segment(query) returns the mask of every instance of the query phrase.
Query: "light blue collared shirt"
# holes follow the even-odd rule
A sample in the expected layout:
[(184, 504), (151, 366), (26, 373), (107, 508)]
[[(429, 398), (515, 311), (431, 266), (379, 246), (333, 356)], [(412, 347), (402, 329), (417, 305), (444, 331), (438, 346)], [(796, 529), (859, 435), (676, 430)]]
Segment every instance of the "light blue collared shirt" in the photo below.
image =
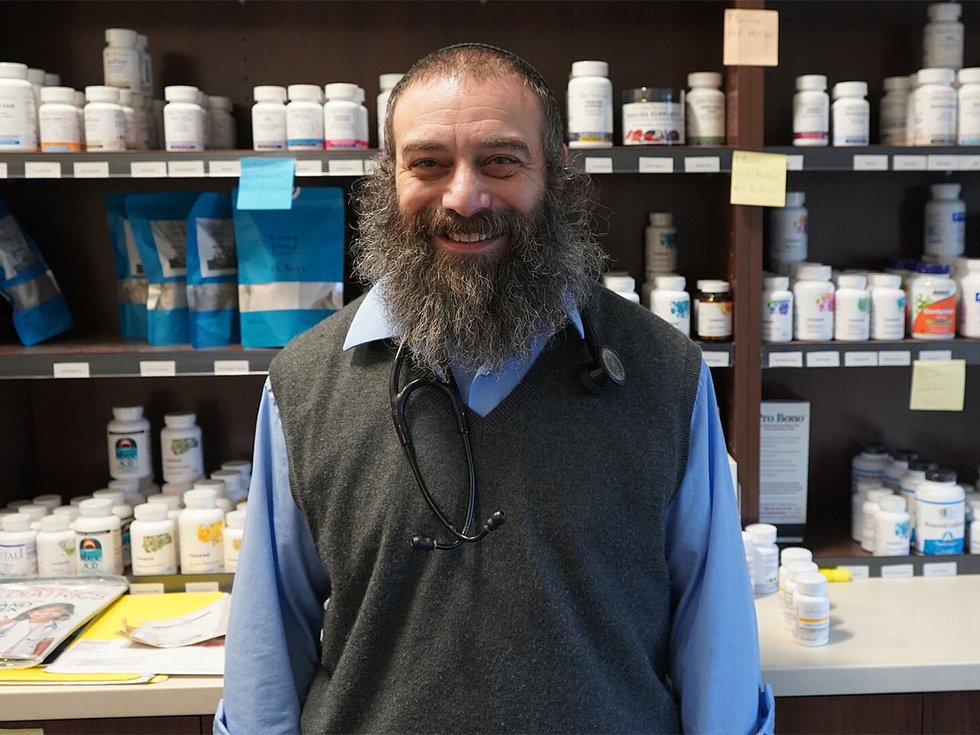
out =
[[(773, 733), (774, 701), (770, 686), (760, 689), (759, 653), (754, 605), (749, 584), (727, 454), (710, 373), (703, 363), (692, 417), (687, 469), (682, 485), (666, 511), (665, 546), (671, 586), (672, 620), (669, 650), (669, 671), (685, 733)], [(266, 380), (258, 415), (246, 528), (236, 577), (227, 639), (224, 694), (215, 718), (214, 732), (223, 735), (298, 733), (301, 708), (316, 670), (323, 605), (330, 586), (306, 522), (296, 506), (290, 490), (285, 440), (274, 393)], [(462, 375), (454, 371), (467, 407), (485, 416), (520, 383), (549, 340), (541, 338), (527, 360), (509, 362), (499, 374)], [(377, 287), (369, 292), (351, 323), (343, 349), (398, 335), (386, 318)], [(569, 316), (581, 336), (583, 332), (580, 314), (572, 308)]]

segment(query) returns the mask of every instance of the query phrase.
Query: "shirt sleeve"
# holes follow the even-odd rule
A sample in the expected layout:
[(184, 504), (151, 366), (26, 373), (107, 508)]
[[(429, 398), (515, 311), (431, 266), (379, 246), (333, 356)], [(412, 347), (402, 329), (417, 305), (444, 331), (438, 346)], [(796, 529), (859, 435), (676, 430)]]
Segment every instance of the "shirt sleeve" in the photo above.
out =
[(666, 555), (671, 582), (672, 624), (669, 654), (670, 675), (680, 707), (684, 733), (773, 733), (774, 723), (774, 700), (770, 686), (760, 689), (760, 660), (756, 616), (740, 532), (740, 524), (710, 370), (702, 363), (697, 395), (692, 418), (688, 462), (682, 485), (668, 508), (666, 520)]
[(298, 733), (301, 708), (316, 671), (324, 602), (329, 594), (329, 581), (316, 550), (309, 528), (291, 496), (285, 440), (275, 399), (268, 379), (264, 387), (258, 416), (245, 529), (232, 595), (232, 604), (227, 634), (223, 700), (219, 702), (213, 729), (215, 734), (226, 735), (260, 732), (265, 735)]

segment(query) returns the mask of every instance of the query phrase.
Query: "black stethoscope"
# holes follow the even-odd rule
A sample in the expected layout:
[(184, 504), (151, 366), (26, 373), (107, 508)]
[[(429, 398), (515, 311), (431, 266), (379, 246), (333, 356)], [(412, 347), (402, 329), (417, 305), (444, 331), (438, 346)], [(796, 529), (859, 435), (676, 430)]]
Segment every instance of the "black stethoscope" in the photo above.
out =
[[(475, 466), (467, 428), (466, 408), (451, 370), (446, 369), (445, 376), (415, 378), (401, 388), (401, 374), (408, 352), (403, 341), (399, 346), (392, 367), (389, 386), (390, 405), (393, 423), (420, 490), (433, 513), (453, 537), (451, 541), (441, 541), (417, 534), (412, 540), (412, 548), (425, 551), (454, 549), (466, 542), (477, 542), (504, 525), (507, 516), (501, 511), (495, 511), (476, 534), (473, 528), (477, 499)], [(456, 527), (434, 499), (423, 478), (418, 464), (407, 415), (408, 400), (415, 391), (425, 387), (433, 387), (443, 392), (450, 400), (459, 433), (462, 437), (468, 471), (468, 501), (465, 521), (461, 530)], [(579, 369), (579, 376), (584, 388), (591, 393), (597, 393), (610, 382), (621, 386), (625, 384), (625, 370), (619, 357), (615, 351), (605, 345), (597, 347), (594, 333), (583, 313), (582, 319), (590, 362), (582, 364)]]

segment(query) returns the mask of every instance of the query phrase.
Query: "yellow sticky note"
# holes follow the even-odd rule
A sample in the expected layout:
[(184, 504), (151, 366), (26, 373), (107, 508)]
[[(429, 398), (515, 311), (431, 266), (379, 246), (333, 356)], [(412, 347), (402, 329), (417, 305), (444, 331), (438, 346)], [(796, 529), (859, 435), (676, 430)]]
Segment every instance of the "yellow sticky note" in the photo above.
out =
[(787, 167), (786, 156), (782, 154), (761, 153), (745, 151), (734, 151), (732, 162), (730, 202), (734, 204), (781, 207), (785, 206)]
[(725, 9), (724, 21), (723, 63), (727, 66), (778, 66), (778, 10)]
[(966, 374), (966, 361), (961, 359), (955, 360), (916, 360), (913, 364), (913, 371), (909, 406), (910, 410), (939, 411), (963, 411), (964, 405)]

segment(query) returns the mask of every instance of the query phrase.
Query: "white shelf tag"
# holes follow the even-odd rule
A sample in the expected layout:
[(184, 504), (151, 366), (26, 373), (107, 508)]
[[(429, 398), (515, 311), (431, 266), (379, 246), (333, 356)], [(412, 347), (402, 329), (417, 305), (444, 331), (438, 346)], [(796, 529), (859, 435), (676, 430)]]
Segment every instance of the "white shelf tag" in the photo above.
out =
[(8, 170), (6, 161), (5, 162), (0, 163), (0, 179), (8, 179)]
[(208, 169), (209, 176), (214, 177), (240, 177), (241, 173), (241, 164), (240, 160), (224, 160), (222, 161), (217, 160), (209, 162)]
[(913, 564), (890, 564), (881, 566), (881, 578), (910, 578), (914, 576), (914, 568)]
[(859, 155), (853, 155), (853, 170), (858, 171), (888, 171), (888, 155)]
[(205, 177), (205, 166), (203, 160), (181, 160), (177, 161), (167, 161), (168, 177), (183, 178)]
[(957, 576), (957, 562), (951, 561), (952, 562), (934, 563), (923, 563), (923, 576), (928, 577), (953, 576)]
[(176, 375), (176, 361), (140, 361), (139, 365), (141, 377), (171, 377)]
[(844, 359), (845, 367), (877, 367), (879, 363), (879, 357), (877, 352), (871, 351), (860, 351), (858, 352), (845, 352)]
[(700, 156), (696, 157), (686, 157), (684, 160), (685, 173), (715, 173), (720, 172), (720, 157), (714, 156)]
[(376, 161), (372, 159), (364, 160), (364, 174), (373, 174), (376, 169), (377, 165)]
[(789, 367), (796, 368), (803, 368), (803, 353), (798, 351), (796, 352), (772, 352), (769, 356), (769, 368), (775, 368)]
[(721, 351), (703, 351), (702, 354), (705, 364), (712, 368), (725, 368), (730, 366), (730, 353)]
[(330, 160), (328, 166), (329, 175), (347, 176), (354, 175), (360, 176), (364, 174), (364, 168), (363, 161), (359, 159), (343, 159), (339, 160)]
[(893, 171), (922, 171), (927, 170), (927, 155), (895, 155), (893, 158)]
[(898, 350), (890, 351), (879, 351), (878, 356), (878, 366), (893, 366), (906, 367), (911, 365), (911, 351), (905, 350)]
[(129, 588), (129, 594), (137, 595), (138, 594), (163, 594), (165, 590), (163, 583), (130, 583)]
[(595, 174), (609, 174), (613, 173), (613, 163), (612, 158), (606, 157), (587, 157), (585, 160), (585, 169), (586, 173)]
[(918, 354), (918, 360), (952, 360), (952, 350), (920, 350)]
[(53, 376), (56, 378), (90, 378), (90, 366), (88, 362), (67, 362), (65, 363), (53, 363)]
[(960, 166), (960, 157), (956, 155), (949, 155), (935, 154), (933, 155), (928, 155), (927, 166), (927, 170), (934, 171), (946, 171), (959, 170)]
[(789, 171), (804, 171), (804, 156), (800, 153), (795, 155), (786, 155), (787, 169)]
[(835, 350), (833, 351), (828, 351), (810, 352), (806, 354), (806, 365), (808, 368), (815, 367), (840, 367), (840, 353)]
[(649, 156), (640, 156), (638, 159), (639, 173), (673, 173), (674, 169), (674, 162), (673, 158)]
[(214, 360), (213, 370), (215, 375), (247, 375), (250, 371), (249, 360)]
[(965, 155), (960, 157), (960, 170), (964, 170), (973, 171), (980, 170), (980, 155)]
[(130, 174), (132, 178), (167, 178), (167, 165), (165, 161), (140, 161), (130, 163)]
[(851, 574), (852, 580), (868, 579), (870, 576), (870, 567), (867, 565), (838, 565), (838, 568), (848, 570)]
[(323, 175), (322, 161), (318, 159), (308, 159), (304, 160), (298, 159), (295, 165), (295, 174), (297, 177), (302, 176), (316, 176), (318, 177)]
[(109, 165), (108, 161), (88, 161), (84, 162), (73, 162), (73, 174), (74, 178), (109, 178)]
[(216, 592), (220, 591), (218, 582), (214, 581), (202, 581), (198, 582), (185, 582), (185, 592)]
[(38, 178), (42, 179), (51, 178), (61, 178), (62, 174), (60, 162), (47, 162), (31, 161), (24, 164), (24, 174), (25, 178)]

